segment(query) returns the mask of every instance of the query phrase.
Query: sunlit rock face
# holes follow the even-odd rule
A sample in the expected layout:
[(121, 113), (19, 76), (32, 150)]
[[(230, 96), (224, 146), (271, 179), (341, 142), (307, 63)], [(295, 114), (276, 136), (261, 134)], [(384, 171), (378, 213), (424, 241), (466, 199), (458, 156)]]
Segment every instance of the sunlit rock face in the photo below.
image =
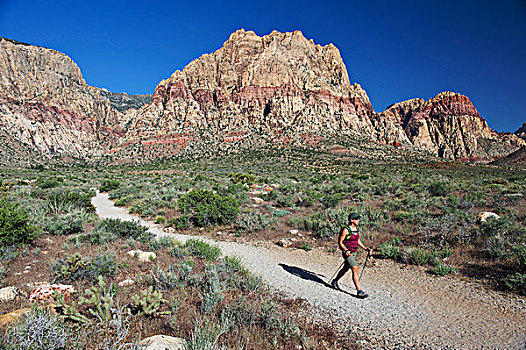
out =
[(51, 49), (25, 44), (0, 37), (0, 122), (2, 129), (9, 137), (46, 155), (64, 155), (81, 158), (106, 153), (106, 145), (113, 143), (122, 133), (118, 125), (120, 114), (112, 108), (107, 100), (101, 98), (99, 90), (86, 84), (77, 65), (66, 55)]
[[(510, 153), (524, 145), (524, 141), (510, 134), (499, 134), (491, 129), (480, 115), (468, 97), (454, 92), (442, 92), (430, 100), (414, 99), (391, 105), (387, 110), (379, 114), (379, 120), (392, 126), (398, 126), (402, 128), (408, 140), (413, 147), (429, 152), (434, 155), (445, 159), (469, 160), (497, 158)], [(405, 141), (404, 137), (400, 137), (401, 142)]]
[(177, 71), (169, 78), (158, 84), (151, 104), (131, 114), (127, 138), (144, 138), (199, 129), (216, 133), (243, 132), (268, 134), (277, 133), (294, 134), (320, 131), (327, 132), (338, 132), (352, 130), (368, 133), (372, 132), (371, 116), (374, 112), (366, 92), (357, 84), (351, 85), (347, 71), (338, 50), (334, 45), (320, 46), (305, 38), (301, 32), (281, 33), (275, 31), (268, 35), (261, 37), (250, 31), (239, 30), (232, 34), (220, 49), (211, 54), (206, 54), (195, 60), (181, 71)]

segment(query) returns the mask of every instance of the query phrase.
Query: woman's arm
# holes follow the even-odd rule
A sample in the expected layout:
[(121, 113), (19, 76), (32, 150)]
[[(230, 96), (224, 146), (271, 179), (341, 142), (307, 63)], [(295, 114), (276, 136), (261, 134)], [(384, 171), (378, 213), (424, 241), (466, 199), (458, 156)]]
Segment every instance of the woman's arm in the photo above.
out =
[(339, 241), (339, 245), (340, 249), (344, 252), (348, 250), (346, 246), (342, 243), (344, 242), (345, 238), (348, 234), (348, 230), (347, 228), (343, 228), (340, 233)]

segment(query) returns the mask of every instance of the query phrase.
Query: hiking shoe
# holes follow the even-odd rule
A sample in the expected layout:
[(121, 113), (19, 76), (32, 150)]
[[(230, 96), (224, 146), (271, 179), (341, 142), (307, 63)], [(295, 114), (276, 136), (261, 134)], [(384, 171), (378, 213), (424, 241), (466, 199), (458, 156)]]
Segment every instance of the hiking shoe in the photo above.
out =
[(358, 291), (357, 292), (357, 296), (361, 298), (365, 298), (369, 296), (368, 295), (365, 291), (361, 290), (360, 290)]
[(342, 290), (341, 289), (339, 285), (337, 280), (333, 280), (331, 283), (331, 285), (334, 289), (338, 290)]

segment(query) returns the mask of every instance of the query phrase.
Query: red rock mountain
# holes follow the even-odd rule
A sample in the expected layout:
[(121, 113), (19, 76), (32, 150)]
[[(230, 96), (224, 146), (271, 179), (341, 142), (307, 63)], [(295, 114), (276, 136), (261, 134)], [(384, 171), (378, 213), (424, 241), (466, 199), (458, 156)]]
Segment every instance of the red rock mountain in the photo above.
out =
[(35, 46), (0, 37), (0, 124), (3, 131), (8, 134), (10, 139), (20, 143), (22, 147), (29, 147), (45, 155), (64, 155), (82, 158), (105, 153), (107, 146), (119, 138), (118, 123), (123, 116), (112, 108), (107, 100), (101, 98), (99, 90), (86, 84), (77, 65), (66, 55), (51, 49)]
[(45, 153), (65, 153), (79, 158), (107, 154), (115, 159), (142, 157), (142, 160), (167, 157), (173, 152), (185, 151), (190, 153), (200, 147), (221, 149), (226, 144), (236, 149), (260, 147), (270, 144), (286, 146), (297, 141), (309, 147), (317, 147), (321, 144), (337, 144), (337, 138), (366, 140), (356, 150), (363, 156), (373, 156), (368, 145), (373, 145), (384, 153), (393, 151), (393, 147), (449, 159), (490, 159), (507, 155), (526, 143), (513, 134), (500, 135), (491, 130), (466, 96), (449, 92), (442, 93), (427, 101), (416, 99), (394, 104), (380, 114), (375, 113), (365, 91), (357, 84), (352, 84), (338, 49), (332, 44), (321, 46), (305, 38), (301, 32), (283, 33), (276, 32), (260, 37), (250, 31), (239, 30), (231, 35), (218, 51), (202, 56), (158, 85), (151, 102), (139, 109), (131, 109), (122, 114), (111, 107), (107, 99), (101, 97), (100, 90), (85, 83), (77, 66), (69, 57), (56, 51), (0, 38), (0, 121), (9, 138)]

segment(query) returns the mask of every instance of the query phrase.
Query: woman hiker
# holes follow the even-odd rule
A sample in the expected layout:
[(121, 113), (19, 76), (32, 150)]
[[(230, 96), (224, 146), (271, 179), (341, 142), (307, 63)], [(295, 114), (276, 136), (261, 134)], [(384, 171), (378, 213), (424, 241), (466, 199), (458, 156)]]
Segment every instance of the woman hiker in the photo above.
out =
[(359, 279), (359, 268), (356, 261), (356, 256), (358, 247), (368, 251), (369, 255), (373, 250), (366, 248), (360, 239), (359, 222), (361, 216), (357, 213), (352, 213), (348, 215), (349, 225), (342, 228), (340, 232), (338, 243), (339, 243), (339, 247), (342, 251), (342, 255), (345, 260), (343, 266), (334, 279), (330, 283), (333, 288), (340, 290), (338, 282), (347, 272), (351, 268), (354, 285), (356, 288), (358, 297), (364, 298), (368, 296), (368, 294), (360, 288)]

